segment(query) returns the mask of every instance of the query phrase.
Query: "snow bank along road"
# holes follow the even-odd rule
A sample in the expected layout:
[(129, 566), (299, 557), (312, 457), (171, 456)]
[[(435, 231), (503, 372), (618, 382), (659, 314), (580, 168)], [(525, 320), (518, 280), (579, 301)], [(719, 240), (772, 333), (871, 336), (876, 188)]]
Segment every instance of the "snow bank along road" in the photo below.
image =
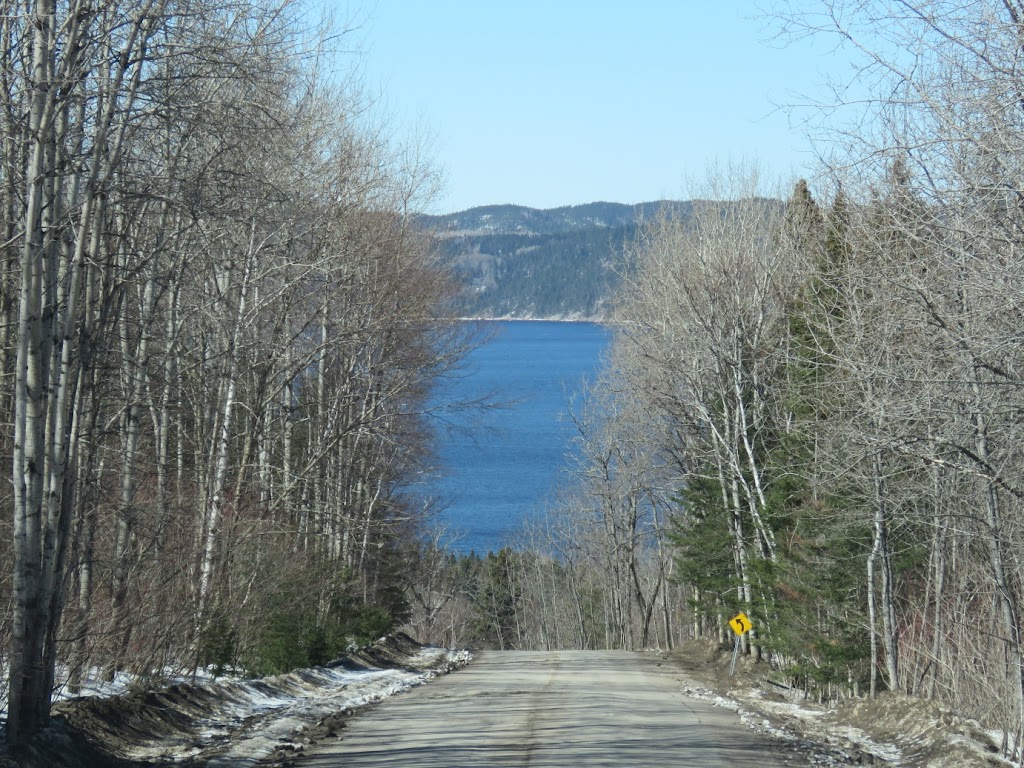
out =
[(296, 768), (481, 768), (508, 766), (523, 768), (582, 768), (593, 766), (644, 768), (651, 766), (762, 768), (792, 764), (778, 746), (741, 725), (735, 714), (683, 695), (679, 672), (652, 655), (628, 652), (512, 652), (481, 652), (469, 666), (380, 705), (350, 721), (342, 741), (312, 745), (296, 762)]

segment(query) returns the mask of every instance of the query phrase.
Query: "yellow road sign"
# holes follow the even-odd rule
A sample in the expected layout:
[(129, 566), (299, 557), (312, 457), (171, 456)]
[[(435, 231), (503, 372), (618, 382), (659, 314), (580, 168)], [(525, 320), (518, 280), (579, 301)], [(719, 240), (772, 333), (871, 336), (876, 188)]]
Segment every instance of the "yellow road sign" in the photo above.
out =
[(737, 636), (740, 636), (746, 633), (752, 629), (752, 623), (745, 613), (741, 612), (729, 620), (729, 624)]

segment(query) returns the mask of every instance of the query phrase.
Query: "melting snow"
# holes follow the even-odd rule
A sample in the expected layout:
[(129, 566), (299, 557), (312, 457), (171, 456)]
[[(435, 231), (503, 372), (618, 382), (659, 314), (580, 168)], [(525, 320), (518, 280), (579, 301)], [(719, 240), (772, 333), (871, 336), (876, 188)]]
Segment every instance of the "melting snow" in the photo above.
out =
[[(84, 711), (97, 706), (97, 720), (105, 720), (103, 707), (123, 708), (115, 702), (123, 701), (124, 718), (138, 718), (139, 730), (107, 723), (108, 734), (95, 734), (106, 742), (115, 730), (137, 734), (129, 742), (119, 738), (116, 744), (107, 744), (121, 757), (130, 760), (182, 760), (200, 756), (210, 766), (248, 768), (282, 748), (300, 751), (303, 738), (327, 720), (408, 690), (469, 662), (470, 652), (419, 646), (414, 652), (401, 654), (401, 668), (375, 668), (375, 662), (304, 669), (281, 675), (257, 679), (223, 678), (216, 681), (202, 674), (170, 677), (176, 684), (154, 693), (159, 700), (124, 694), (139, 683), (126, 674), (106, 683), (96, 671), (82, 687), (83, 697), (71, 698), (61, 689), (55, 697), (68, 700), (59, 706)], [(182, 730), (180, 714), (190, 721), (187, 730)], [(203, 712), (199, 719), (193, 718), (196, 711)]]
[[(409, 666), (418, 668), (441, 667), (424, 671), (390, 670), (346, 671), (335, 669), (317, 669), (261, 680), (259, 690), (252, 690), (246, 682), (239, 683), (237, 697), (225, 713), (227, 720), (234, 719), (235, 729), (218, 718), (219, 729), (210, 733), (212, 738), (231, 736), (230, 747), (209, 762), (209, 766), (244, 766), (253, 765), (285, 744), (292, 744), (295, 736), (327, 716), (348, 709), (356, 709), (408, 690), (436, 677), (442, 671), (467, 663), (470, 657), (468, 651), (450, 651), (426, 647), (410, 660)], [(266, 715), (253, 721), (252, 714)], [(276, 693), (265, 692), (263, 686), (267, 686)]]

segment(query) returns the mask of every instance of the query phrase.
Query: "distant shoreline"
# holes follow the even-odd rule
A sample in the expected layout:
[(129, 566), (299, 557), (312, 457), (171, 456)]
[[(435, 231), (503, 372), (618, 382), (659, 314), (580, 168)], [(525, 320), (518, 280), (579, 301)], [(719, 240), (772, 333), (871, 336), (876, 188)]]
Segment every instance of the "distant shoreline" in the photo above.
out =
[(459, 317), (458, 320), (462, 322), (548, 322), (581, 323), (599, 324), (604, 325), (611, 323), (607, 318), (597, 317), (569, 317), (561, 316), (539, 317), (518, 317), (505, 316), (501, 317)]

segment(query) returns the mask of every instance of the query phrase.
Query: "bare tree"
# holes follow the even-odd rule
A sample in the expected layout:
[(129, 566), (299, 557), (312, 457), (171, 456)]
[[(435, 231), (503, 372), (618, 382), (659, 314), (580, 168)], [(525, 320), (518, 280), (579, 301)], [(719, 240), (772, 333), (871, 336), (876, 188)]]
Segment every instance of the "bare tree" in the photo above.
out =
[[(4, 331), (0, 375), (15, 418), (11, 454), (13, 487), (12, 580), (0, 595), (11, 602), (10, 709), (8, 740), (18, 746), (46, 721), (58, 658), (70, 660), (72, 683), (101, 658), (108, 671), (193, 664), (213, 651), (238, 656), (258, 646), (260, 589), (267, 572), (308, 573), (316, 599), (298, 601), (315, 632), (351, 632), (360, 612), (382, 623), (401, 619), (402, 553), (420, 518), (401, 486), (428, 458), (423, 406), (434, 380), (465, 354), (464, 336), (442, 308), (449, 286), (412, 214), (435, 178), (416, 148), (395, 147), (368, 119), (358, 90), (326, 79), (328, 31), (308, 29), (293, 3), (96, 4), (41, 0), (30, 4), (6, 3), (0, 16), (3, 147), (0, 151), (0, 302)], [(264, 596), (289, 583), (272, 578)], [(61, 623), (69, 597), (74, 621)]]

